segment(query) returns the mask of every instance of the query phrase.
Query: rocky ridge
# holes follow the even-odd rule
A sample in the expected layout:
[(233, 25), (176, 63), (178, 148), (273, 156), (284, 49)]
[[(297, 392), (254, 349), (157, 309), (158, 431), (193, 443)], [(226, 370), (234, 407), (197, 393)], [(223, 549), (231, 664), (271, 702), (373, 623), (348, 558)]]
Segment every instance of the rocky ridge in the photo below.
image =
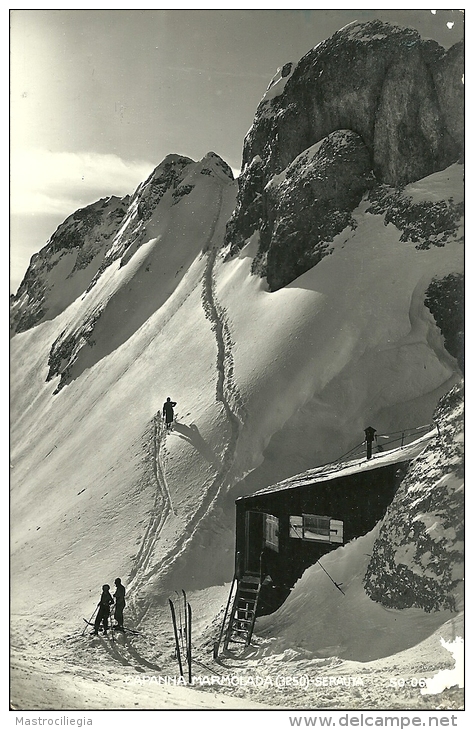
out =
[[(298, 155), (284, 172), (271, 178), (264, 190), (265, 202), (265, 217), (260, 233), (260, 248), (253, 265), (253, 272), (265, 271), (270, 287), (276, 289), (292, 281), (313, 266), (331, 251), (329, 242), (346, 227), (355, 225), (350, 213), (359, 203), (363, 195), (375, 182), (370, 163), (369, 153), (360, 136), (349, 130), (338, 130)], [(291, 249), (292, 255), (288, 257), (288, 249)]]
[[(127, 339), (127, 321), (130, 320), (131, 333), (139, 320), (150, 316), (161, 301), (158, 287), (155, 293), (152, 282), (167, 278), (166, 290), (171, 293), (178, 284), (183, 273), (183, 263), (175, 272), (168, 271), (161, 246), (170, 235), (179, 241), (179, 234), (173, 234), (174, 230), (193, 229), (195, 242), (207, 239), (208, 232), (201, 220), (212, 216), (212, 208), (219, 208), (223, 188), (234, 181), (232, 170), (215, 152), (209, 152), (199, 163), (178, 155), (168, 155), (133, 195), (121, 225), (106, 253), (96, 274), (85, 290), (88, 296), (81, 311), (60, 334), (52, 344), (49, 356), (47, 380), (60, 376), (56, 393), (69, 381), (76, 361), (89, 349), (89, 358), (95, 359), (90, 349), (96, 344), (95, 331), (99, 322), (104, 327), (103, 320), (105, 313), (114, 309), (108, 302), (120, 300), (124, 312), (119, 331), (116, 335), (117, 343)], [(120, 270), (130, 263), (131, 269), (113, 283), (113, 276), (109, 277), (107, 271), (114, 264)], [(186, 260), (189, 243), (184, 235), (182, 258)], [(142, 283), (144, 279), (150, 288), (147, 296), (143, 298)], [(147, 243), (146, 254), (136, 255)], [(122, 287), (121, 282), (126, 281), (128, 286)], [(181, 256), (176, 249), (177, 260)], [(201, 211), (203, 204), (207, 209)]]
[[(133, 195), (122, 198), (113, 197), (101, 200), (75, 212), (64, 221), (39, 253), (34, 255), (17, 293), (11, 297), (10, 325), (12, 333), (24, 331), (47, 319), (53, 319), (80, 295), (91, 290), (97, 283), (105, 270), (118, 259), (123, 267), (149, 237), (149, 227), (160, 214), (160, 207), (167, 208), (178, 203), (194, 189), (196, 182), (189, 183), (188, 177), (198, 174), (233, 181), (232, 169), (215, 152), (210, 152), (198, 163), (182, 155), (170, 154), (155, 168), (146, 181), (140, 184)], [(64, 289), (64, 280), (68, 281), (67, 294)]]

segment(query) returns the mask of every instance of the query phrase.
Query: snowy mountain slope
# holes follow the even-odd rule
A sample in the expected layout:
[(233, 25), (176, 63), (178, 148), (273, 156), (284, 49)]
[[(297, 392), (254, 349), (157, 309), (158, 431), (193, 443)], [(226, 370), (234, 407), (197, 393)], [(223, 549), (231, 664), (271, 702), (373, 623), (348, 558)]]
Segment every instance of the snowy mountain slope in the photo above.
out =
[[(303, 451), (308, 466), (334, 459), (363, 439), (363, 430), (368, 423), (376, 423), (380, 432), (392, 432), (408, 426), (429, 422), (438, 399), (460, 375), (457, 364), (445, 349), (438, 327), (424, 303), (424, 293), (433, 277), (463, 271), (463, 248), (456, 235), (444, 246), (420, 251), (412, 241), (401, 242), (399, 230), (392, 224), (386, 224), (382, 216), (367, 213), (368, 203), (363, 201), (353, 214), (357, 227), (347, 229), (335, 238), (333, 252), (286, 288), (269, 294), (258, 277), (249, 277), (253, 244), (232, 261), (221, 265), (218, 277), (223, 281), (219, 295), (231, 318), (237, 341), (242, 344), (235, 353), (237, 383), (247, 405), (248, 440), (241, 439), (242, 454), (248, 459), (268, 451), (272, 471), (262, 477), (270, 483), (299, 470), (292, 464), (286, 465), (287, 454), (294, 455), (301, 465)], [(251, 318), (238, 305), (243, 281), (252, 287), (255, 304), (254, 314)], [(425, 190), (431, 183), (437, 191), (444, 180), (447, 197), (452, 189), (452, 168), (425, 179)], [(261, 486), (255, 473), (248, 479), (250, 491)]]
[[(226, 164), (212, 152), (199, 162), (171, 154), (135, 192), (112, 238), (100, 250), (86, 278), (77, 271), (73, 291), (56, 279), (58, 268), (45, 266), (39, 279), (56, 302), (56, 311), (11, 338), (11, 594), (13, 651), (38, 658), (23, 637), (32, 625), (45, 646), (67, 664), (78, 662), (88, 677), (91, 653), (76, 629), (95, 607), (102, 584), (120, 575), (128, 589), (127, 620), (157, 639), (97, 651), (107, 662), (156, 671), (173, 666), (167, 597), (184, 586), (199, 608), (198, 625), (207, 630), (221, 610), (234, 565), (234, 498), (339, 457), (363, 439), (363, 430), (370, 422), (380, 434), (431, 422), (438, 400), (462, 379), (459, 348), (446, 344), (458, 336), (459, 322), (452, 329), (446, 314), (453, 301), (451, 282), (463, 279), (462, 166), (456, 163), (403, 187), (376, 186), (353, 202), (348, 224), (327, 240), (327, 255), (275, 292), (253, 267), (262, 240), (259, 230), (245, 229), (245, 246), (234, 248), (228, 238), (229, 221), (235, 212), (237, 187)], [(380, 637), (374, 656), (401, 651), (426, 638), (448, 618), (444, 611), (428, 617), (421, 609), (409, 609), (395, 628), (383, 606), (372, 604), (360, 584), (369, 557), (360, 555), (359, 544), (344, 546), (344, 568), (359, 576), (353, 586), (353, 599), (381, 631), (390, 630), (390, 640)], [(363, 662), (368, 625), (350, 640), (340, 627), (326, 629), (335, 653)], [(285, 642), (295, 636), (288, 622), (278, 617), (270, 625), (277, 653), (285, 661)], [(239, 191), (238, 206), (255, 204), (249, 169), (258, 179), (260, 162), (253, 157)], [(160, 412), (167, 395), (177, 402), (177, 420), (173, 433), (165, 435)], [(283, 99), (295, 72), (293, 67), (277, 78), (268, 100)], [(308, 626), (308, 608), (294, 591), (297, 613), (294, 632)], [(313, 652), (329, 649), (313, 634), (310, 641)], [(29, 307), (24, 291), (17, 305), (27, 319)], [(300, 206), (297, 199), (287, 204), (296, 223)], [(322, 616), (327, 622), (334, 607), (328, 597)], [(303, 183), (307, 170), (301, 168), (294, 179)], [(310, 160), (313, 149), (299, 159)]]
[[(167, 300), (199, 251), (205, 249), (212, 237), (220, 215), (225, 211), (224, 188), (231, 188), (232, 173), (216, 155), (211, 153), (199, 163), (193, 163), (185, 158), (167, 159), (155, 170), (155, 178), (138, 189), (130, 204), (130, 210), (106, 257), (106, 268), (90, 288), (77, 315), (54, 343), (50, 355), (50, 377), (61, 373), (60, 387), (123, 342)], [(176, 195), (184, 188), (186, 196)]]
[[(357, 210), (358, 229), (341, 234), (335, 252), (290, 286), (270, 295), (259, 278), (249, 276), (250, 261), (244, 252), (229, 262), (220, 257), (213, 271), (211, 249), (204, 256), (199, 253), (168, 300), (130, 338), (86, 369), (54, 397), (55, 382), (46, 382), (49, 345), (70, 323), (83, 316), (88, 297), (126, 280), (136, 256), (147, 256), (147, 243), (121, 269), (114, 263), (101, 275), (105, 279), (58, 317), (12, 339), (13, 386), (12, 411), (12, 560), (15, 570), (29, 575), (29, 555), (36, 554), (31, 583), (41, 585), (42, 601), (63, 606), (70, 580), (84, 581), (84, 564), (87, 568), (87, 590), (81, 593), (85, 604), (109, 571), (135, 576), (148, 600), (155, 600), (155, 577), (161, 583), (180, 551), (186, 555), (179, 579), (209, 584), (227, 578), (232, 570), (233, 496), (321, 462), (338, 456), (356, 443), (368, 421), (376, 423), (379, 432), (429, 422), (438, 396), (460, 377), (456, 363), (443, 347), (442, 337), (423, 301), (424, 290), (433, 276), (462, 269), (462, 248), (456, 240), (421, 252), (410, 242), (399, 242), (399, 231), (378, 215), (366, 214), (366, 202)], [(164, 441), (155, 417), (168, 393), (177, 400), (180, 427)], [(54, 584), (45, 586), (39, 565), (54, 563)], [(214, 244), (222, 242), (225, 220), (223, 215), (214, 232)], [(13, 605), (27, 599), (20, 586), (13, 587)], [(202, 566), (205, 551), (217, 557), (216, 564)], [(238, 480), (260, 466), (242, 486)], [(120, 546), (120, 554), (109, 548), (109, 541)], [(163, 519), (162, 500), (169, 505)], [(200, 246), (208, 244), (207, 230)], [(212, 504), (214, 516), (205, 517)], [(69, 597), (71, 609), (78, 597)]]
[[(100, 359), (95, 368), (87, 368), (82, 377), (53, 397), (54, 383), (45, 383), (49, 345), (67, 324), (87, 310), (87, 299), (101, 288), (95, 286), (82, 301), (78, 301), (60, 317), (12, 338), (12, 360), (19, 368), (13, 379), (14, 384), (29, 383), (26, 391), (20, 390), (12, 409), (12, 478), (18, 486), (12, 504), (12, 557), (17, 568), (27, 564), (31, 536), (35, 545), (37, 565), (42, 565), (42, 544), (46, 563), (51, 559), (48, 535), (54, 530), (59, 583), (72, 577), (67, 565), (79, 541), (84, 547), (90, 569), (106, 570), (106, 564), (125, 570), (146, 532), (140, 525), (148, 518), (152, 521), (161, 507), (156, 495), (156, 474), (150, 463), (156, 453), (154, 420), (168, 392), (176, 392), (193, 413), (193, 422), (198, 434), (182, 444), (180, 461), (193, 460), (193, 478), (205, 482), (212, 470), (206, 458), (197, 456), (192, 440), (199, 445), (199, 402), (203, 400), (203, 411), (212, 421), (222, 422), (221, 412), (214, 396), (215, 339), (201, 302), (206, 261), (212, 254), (208, 251), (207, 255), (199, 255), (164, 306), (131, 338), (122, 345), (120, 355)], [(113, 263), (103, 274), (109, 287), (114, 287), (113, 273), (124, 277), (130, 287), (129, 267), (134, 273), (136, 256), (120, 270)], [(200, 511), (194, 501), (202, 496), (186, 484), (177, 507), (184, 501), (190, 513)], [(111, 533), (122, 546), (120, 557), (107, 549)], [(206, 228), (199, 242), (201, 248), (207, 246), (212, 236)], [(80, 521), (88, 514), (96, 516), (85, 532)], [(26, 544), (19, 555), (15, 549), (26, 537)], [(186, 241), (195, 245), (192, 229)], [(169, 455), (169, 470), (172, 474), (173, 455)], [(30, 463), (35, 463), (34, 478), (30, 474)], [(83, 574), (84, 564), (79, 560), (79, 575)], [(221, 236), (228, 210), (221, 221)], [(201, 379), (195, 374), (205, 365)], [(168, 248), (176, 247), (176, 239), (172, 239)], [(145, 243), (137, 253), (148, 250)], [(146, 549), (139, 551), (140, 561)], [(41, 571), (35, 577), (42, 582)], [(57, 600), (64, 600), (61, 590)], [(147, 452), (143, 457), (142, 441)], [(41, 505), (36, 503), (41, 493)]]

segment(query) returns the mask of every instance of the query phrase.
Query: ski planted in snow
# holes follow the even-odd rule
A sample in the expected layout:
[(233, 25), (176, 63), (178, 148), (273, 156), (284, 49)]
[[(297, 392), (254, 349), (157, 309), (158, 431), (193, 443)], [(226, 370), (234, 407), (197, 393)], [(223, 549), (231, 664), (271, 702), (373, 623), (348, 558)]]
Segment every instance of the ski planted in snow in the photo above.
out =
[[(177, 611), (173, 599), (169, 598), (169, 602), (172, 619), (175, 642), (176, 652), (181, 677), (184, 677), (183, 657), (186, 663), (189, 683), (192, 683), (192, 654), (191, 647), (192, 625), (192, 614), (191, 607), (187, 600), (186, 592), (182, 590), (181, 595), (176, 591), (178, 597), (177, 604)], [(184, 614), (184, 627), (182, 617)], [(179, 626), (178, 623), (178, 616), (179, 618)]]
[(192, 653), (191, 649), (192, 627), (192, 614), (191, 607), (189, 603), (187, 603), (187, 619), (186, 624), (187, 628), (186, 635), (186, 650), (188, 669), (188, 678), (190, 685), (192, 682)]
[(184, 677), (181, 655), (180, 643), (179, 639), (175, 608), (173, 602), (170, 597), (169, 601), (170, 609), (172, 620), (175, 642), (176, 654), (178, 662), (181, 677)]
[(183, 608), (184, 620), (184, 639), (186, 654), (187, 655), (188, 628), (187, 623), (187, 600), (186, 593), (184, 589), (182, 589)]

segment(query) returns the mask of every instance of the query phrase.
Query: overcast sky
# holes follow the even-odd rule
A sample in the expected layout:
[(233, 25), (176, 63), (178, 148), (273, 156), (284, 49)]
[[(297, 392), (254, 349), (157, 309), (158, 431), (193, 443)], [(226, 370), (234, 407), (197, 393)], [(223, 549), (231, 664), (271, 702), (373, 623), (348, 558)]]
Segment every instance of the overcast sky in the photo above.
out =
[(311, 48), (351, 21), (376, 18), (416, 28), (424, 37), (433, 38), (447, 48), (463, 37), (463, 14), (457, 10), (349, 10), (12, 10), (10, 15), (11, 167), (11, 221), (10, 244), (11, 287), (14, 292), (25, 272), (32, 254), (42, 248), (59, 224), (74, 211), (104, 196), (131, 194), (168, 153), (180, 153), (197, 160), (213, 149), (238, 173), (240, 166), (243, 139), (250, 126), (257, 106), (277, 68), (289, 60), (297, 61)]

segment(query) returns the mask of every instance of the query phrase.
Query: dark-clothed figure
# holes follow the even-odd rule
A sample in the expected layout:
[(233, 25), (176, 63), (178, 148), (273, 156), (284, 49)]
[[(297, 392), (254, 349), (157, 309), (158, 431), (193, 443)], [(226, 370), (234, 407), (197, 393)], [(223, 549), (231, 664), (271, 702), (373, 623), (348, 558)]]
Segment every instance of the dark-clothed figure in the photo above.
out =
[(120, 578), (116, 578), (115, 581), (116, 590), (114, 594), (115, 604), (114, 617), (117, 622), (115, 628), (123, 630), (123, 612), (126, 604), (125, 599), (125, 588), (122, 584)]
[(101, 622), (103, 625), (105, 635), (108, 629), (108, 619), (110, 615), (110, 606), (115, 602), (110, 593), (110, 587), (107, 583), (102, 586), (102, 592), (100, 600), (98, 604), (99, 609), (94, 624), (94, 634), (97, 635)]
[(173, 408), (176, 406), (176, 402), (171, 401), (169, 396), (163, 406), (163, 417), (165, 418), (166, 430), (172, 430), (172, 426), (174, 418), (174, 412)]
[(370, 426), (365, 429), (366, 442), (367, 450), (367, 460), (371, 459), (372, 455), (372, 444), (376, 436), (376, 431), (377, 430)]

